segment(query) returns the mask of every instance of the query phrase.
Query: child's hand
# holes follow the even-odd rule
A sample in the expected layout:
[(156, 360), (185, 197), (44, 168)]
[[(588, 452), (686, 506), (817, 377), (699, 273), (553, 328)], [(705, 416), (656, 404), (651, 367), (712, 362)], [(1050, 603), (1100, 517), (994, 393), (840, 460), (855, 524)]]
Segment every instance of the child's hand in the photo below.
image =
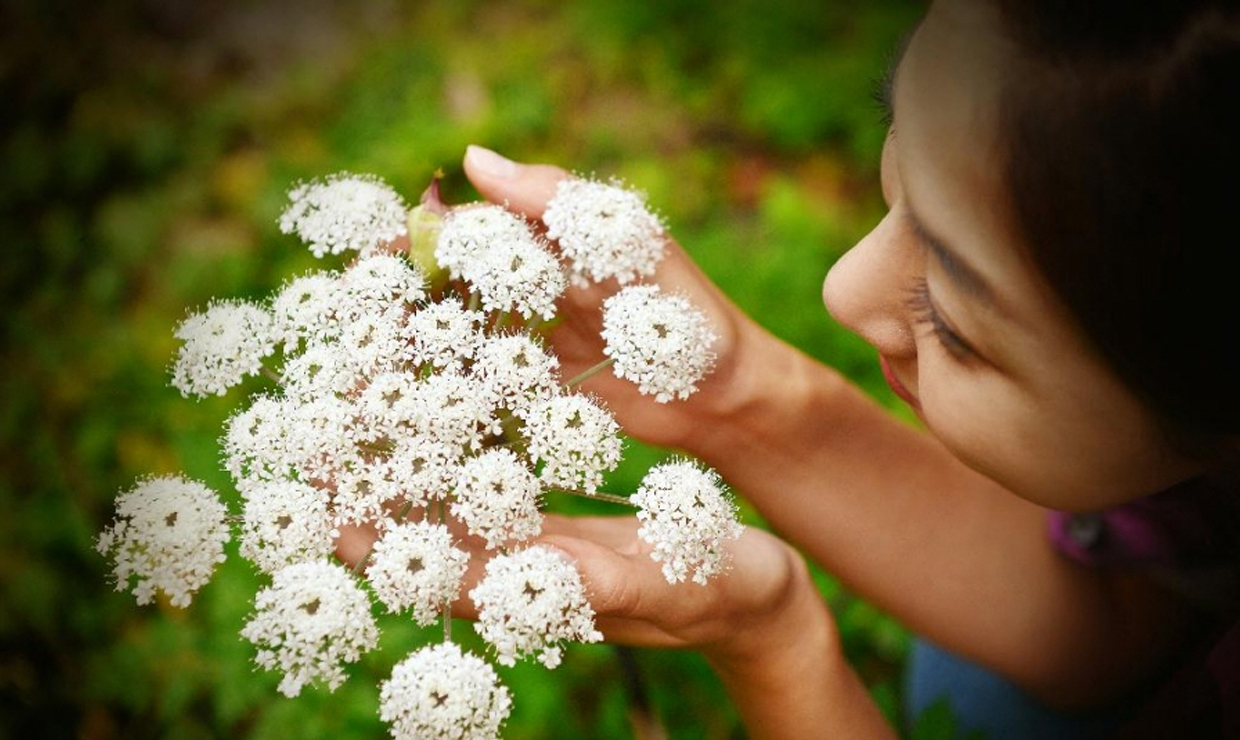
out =
[[(583, 383), (582, 390), (600, 395), (628, 434), (656, 445), (682, 447), (697, 427), (743, 401), (744, 393), (757, 379), (751, 377), (748, 384), (741, 360), (750, 354), (739, 349), (757, 328), (701, 271), (678, 245), (668, 237), (666, 254), (652, 280), (669, 292), (683, 294), (708, 317), (718, 338), (714, 348), (718, 359), (714, 370), (699, 385), (699, 391), (687, 400), (658, 405), (640, 394), (633, 384), (604, 371)], [(572, 175), (556, 166), (516, 164), (477, 146), (469, 149), (464, 160), (464, 171), (483, 196), (529, 218), (539, 220), (560, 181)], [(566, 380), (605, 359), (601, 334), (601, 302), (620, 287), (613, 280), (586, 288), (570, 288), (561, 303), (559, 320), (549, 335)]]

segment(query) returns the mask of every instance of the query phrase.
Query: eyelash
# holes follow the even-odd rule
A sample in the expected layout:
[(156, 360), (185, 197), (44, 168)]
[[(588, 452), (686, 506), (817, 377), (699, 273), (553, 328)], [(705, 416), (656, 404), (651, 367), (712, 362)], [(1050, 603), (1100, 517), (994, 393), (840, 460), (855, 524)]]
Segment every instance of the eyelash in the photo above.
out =
[(971, 346), (948, 325), (931, 300), (928, 282), (923, 278), (918, 278), (912, 287), (907, 304), (916, 325), (928, 327), (945, 350), (956, 359), (963, 361), (971, 358), (976, 354)]
[(887, 71), (871, 80), (871, 87), (870, 96), (878, 111), (881, 124), (886, 128), (890, 128), (894, 119), (891, 101), (892, 77), (891, 72)]

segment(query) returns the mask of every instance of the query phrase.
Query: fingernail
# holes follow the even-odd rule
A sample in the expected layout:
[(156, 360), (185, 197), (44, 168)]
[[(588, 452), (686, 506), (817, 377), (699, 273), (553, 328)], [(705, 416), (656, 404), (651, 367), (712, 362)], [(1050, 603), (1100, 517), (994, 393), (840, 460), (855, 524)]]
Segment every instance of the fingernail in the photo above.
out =
[(469, 145), (467, 149), (466, 157), (474, 168), (481, 172), (498, 179), (509, 179), (515, 177), (518, 168), (517, 164), (510, 160), (489, 149), (475, 145)]

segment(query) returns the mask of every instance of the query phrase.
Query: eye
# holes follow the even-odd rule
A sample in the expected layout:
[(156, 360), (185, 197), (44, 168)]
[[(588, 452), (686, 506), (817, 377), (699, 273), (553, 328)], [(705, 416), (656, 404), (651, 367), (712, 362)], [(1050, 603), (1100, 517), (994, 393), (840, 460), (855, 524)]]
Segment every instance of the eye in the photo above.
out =
[(930, 295), (928, 282), (923, 278), (918, 278), (911, 289), (907, 304), (916, 326), (929, 328), (937, 340), (950, 355), (959, 361), (964, 361), (974, 358), (976, 354), (971, 345), (958, 334), (947, 322), (935, 306)]

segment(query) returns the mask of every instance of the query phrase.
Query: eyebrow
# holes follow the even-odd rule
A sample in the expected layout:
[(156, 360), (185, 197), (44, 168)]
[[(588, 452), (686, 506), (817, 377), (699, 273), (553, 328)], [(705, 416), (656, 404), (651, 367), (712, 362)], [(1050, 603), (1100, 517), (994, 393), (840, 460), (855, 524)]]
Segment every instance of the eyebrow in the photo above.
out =
[(930, 231), (910, 207), (906, 207), (904, 211), (906, 220), (913, 234), (926, 248), (940, 264), (951, 281), (963, 290), (990, 306), (994, 306), (995, 301), (994, 293), (990, 286), (974, 268), (964, 261), (940, 238)]

